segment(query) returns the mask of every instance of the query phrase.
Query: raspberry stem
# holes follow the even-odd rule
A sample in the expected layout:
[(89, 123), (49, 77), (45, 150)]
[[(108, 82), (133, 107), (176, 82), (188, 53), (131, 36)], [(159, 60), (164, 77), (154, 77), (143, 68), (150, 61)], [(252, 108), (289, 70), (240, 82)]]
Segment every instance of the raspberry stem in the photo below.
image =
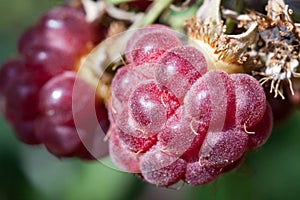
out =
[(142, 26), (145, 26), (153, 23), (162, 12), (163, 10), (169, 6), (172, 2), (172, 0), (155, 0), (153, 4), (151, 5), (151, 9), (149, 11), (145, 16), (142, 22)]
[(106, 0), (112, 4), (117, 5), (121, 3), (131, 2), (133, 0)]

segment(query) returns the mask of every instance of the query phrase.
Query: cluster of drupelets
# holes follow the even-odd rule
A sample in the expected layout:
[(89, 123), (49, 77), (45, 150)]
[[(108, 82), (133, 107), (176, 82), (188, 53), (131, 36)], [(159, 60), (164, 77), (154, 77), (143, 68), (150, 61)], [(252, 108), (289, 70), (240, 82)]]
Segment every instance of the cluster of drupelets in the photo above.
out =
[[(75, 156), (85, 159), (93, 159), (93, 157), (85, 147), (78, 135), (74, 120), (73, 115), (77, 114), (82, 116), (82, 120), (88, 122), (90, 113), (86, 109), (86, 105), (94, 103), (97, 109), (100, 123), (103, 125), (103, 129), (107, 130), (109, 123), (105, 106), (102, 104), (83, 97), (84, 95), (93, 94), (94, 90), (90, 85), (83, 80), (77, 78), (76, 67), (81, 57), (88, 52), (101, 39), (99, 31), (93, 24), (87, 22), (85, 16), (83, 9), (63, 6), (51, 10), (44, 14), (34, 26), (29, 28), (21, 37), (18, 44), (18, 50), (19, 54), (18, 58), (10, 60), (3, 64), (0, 73), (0, 93), (1, 107), (6, 118), (11, 124), (14, 130), (15, 135), (23, 142), (29, 144), (43, 144), (50, 152), (59, 157), (71, 157)], [(76, 80), (78, 85), (76, 88), (81, 95), (73, 95), (73, 88)], [(72, 102), (76, 102), (77, 108), (75, 112), (72, 107)], [(88, 135), (91, 133), (82, 133), (82, 135)], [(88, 130), (80, 130), (83, 132)]]
[(125, 56), (129, 64), (118, 70), (112, 82), (112, 96), (109, 108), (111, 125), (109, 147), (111, 157), (118, 167), (127, 172), (140, 173), (144, 180), (153, 184), (164, 186), (168, 186), (182, 180), (193, 185), (201, 185), (211, 181), (221, 174), (239, 166), (247, 149), (255, 149), (263, 144), (269, 136), (272, 126), (272, 111), (267, 103), (263, 89), (256, 79), (246, 74), (235, 74), (229, 75), (221, 70), (213, 70), (207, 71), (207, 64), (203, 55), (199, 50), (191, 46), (183, 45), (176, 35), (167, 27), (160, 25), (153, 25), (136, 31), (127, 44)]

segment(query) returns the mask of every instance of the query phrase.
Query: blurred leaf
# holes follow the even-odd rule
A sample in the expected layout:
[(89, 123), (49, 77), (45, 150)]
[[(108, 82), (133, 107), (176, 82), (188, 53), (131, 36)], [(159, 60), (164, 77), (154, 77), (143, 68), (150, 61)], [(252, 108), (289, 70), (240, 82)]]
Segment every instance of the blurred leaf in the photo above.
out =
[(64, 0), (25, 0), (27, 1), (19, 0), (2, 0), (0, 3), (0, 23), (1, 27), (0, 36), (0, 63), (2, 63), (5, 59), (10, 58), (16, 56), (17, 43), (18, 39), (22, 32), (30, 26), (34, 24), (43, 13), (50, 8), (61, 4)]
[(35, 189), (28, 180), (24, 174), (22, 166), (19, 155), (19, 144), (13, 134), (9, 126), (5, 123), (1, 114), (0, 115), (0, 200), (27, 200), (35, 199), (36, 196), (39, 196)]
[(100, 199), (119, 200), (126, 199), (127, 194), (131, 189), (132, 184), (134, 183), (134, 179), (137, 179), (133, 175), (115, 170), (108, 167), (98, 162), (92, 163), (83, 163), (80, 165), (81, 167), (80, 175), (76, 181), (70, 186), (66, 192), (65, 197), (66, 200), (97, 199), (102, 200)]

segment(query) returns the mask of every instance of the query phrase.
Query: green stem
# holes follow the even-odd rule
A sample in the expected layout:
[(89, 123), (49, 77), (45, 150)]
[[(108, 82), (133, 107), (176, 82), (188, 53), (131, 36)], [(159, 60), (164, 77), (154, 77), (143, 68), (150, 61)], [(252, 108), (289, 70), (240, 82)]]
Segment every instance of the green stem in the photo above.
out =
[(151, 24), (155, 21), (165, 8), (166, 8), (171, 4), (173, 0), (155, 0), (155, 1), (152, 5), (149, 11), (148, 11), (143, 19), (142, 25), (144, 26), (147, 25)]
[(114, 5), (117, 5), (121, 3), (124, 3), (134, 1), (132, 0), (106, 0), (109, 2)]
[[(245, 8), (245, 6), (244, 1), (240, 0), (236, 0), (234, 4), (235, 5), (233, 9), (235, 11), (239, 13), (241, 13)], [(226, 34), (230, 34), (232, 33), (234, 29), (236, 24), (235, 23), (232, 19), (228, 19), (227, 21), (226, 19), (226, 28), (227, 26)]]

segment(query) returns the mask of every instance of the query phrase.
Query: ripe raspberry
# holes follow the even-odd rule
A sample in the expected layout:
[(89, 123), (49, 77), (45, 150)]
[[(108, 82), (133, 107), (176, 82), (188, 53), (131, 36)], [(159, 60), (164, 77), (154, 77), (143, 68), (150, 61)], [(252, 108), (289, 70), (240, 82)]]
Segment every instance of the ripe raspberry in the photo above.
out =
[[(231, 75), (219, 70), (213, 70), (207, 71), (207, 64), (201, 52), (195, 48), (176, 43), (175, 34), (170, 34), (170, 30), (166, 27), (153, 25), (139, 31), (128, 41), (126, 57), (130, 64), (118, 70), (112, 82), (112, 96), (109, 108), (109, 112), (112, 124), (110, 128), (111, 136), (109, 143), (109, 148), (112, 159), (119, 168), (125, 171), (139, 174), (147, 182), (161, 186), (168, 186), (182, 180), (192, 185), (201, 185), (213, 181), (221, 174), (229, 171), (237, 167), (241, 164), (246, 153), (247, 149), (254, 149), (262, 145), (270, 135), (272, 124), (272, 115), (271, 110), (267, 104), (265, 94), (259, 83), (251, 76), (244, 74), (235, 74)], [(166, 34), (171, 39), (165, 43), (173, 45), (161, 45), (159, 41), (166, 40)], [(151, 51), (145, 51), (147, 45), (151, 46)], [(142, 53), (137, 53), (140, 48)]]
[[(107, 131), (109, 124), (107, 112), (103, 104), (95, 99), (94, 89), (83, 80), (78, 78), (76, 72), (78, 63), (82, 56), (89, 52), (99, 38), (96, 37), (98, 31), (95, 24), (87, 22), (85, 14), (82, 8), (64, 6), (52, 9), (44, 14), (33, 27), (29, 28), (21, 37), (18, 44), (19, 58), (6, 62), (0, 70), (0, 76), (1, 80), (0, 92), (1, 108), (14, 129), (16, 137), (28, 144), (42, 144), (54, 155), (60, 157), (67, 157), (76, 156), (85, 159), (95, 159), (83, 144), (82, 137), (84, 136), (93, 138), (95, 126), (91, 126), (90, 114), (95, 111), (98, 119), (97, 125), (100, 124), (103, 130)], [(77, 128), (74, 116), (79, 116), (76, 120), (87, 126), (84, 128)], [(77, 83), (76, 90), (80, 90), (75, 94), (82, 93), (87, 95), (74, 95), (73, 90), (76, 79)], [(94, 105), (93, 110), (87, 109), (88, 105)]]

